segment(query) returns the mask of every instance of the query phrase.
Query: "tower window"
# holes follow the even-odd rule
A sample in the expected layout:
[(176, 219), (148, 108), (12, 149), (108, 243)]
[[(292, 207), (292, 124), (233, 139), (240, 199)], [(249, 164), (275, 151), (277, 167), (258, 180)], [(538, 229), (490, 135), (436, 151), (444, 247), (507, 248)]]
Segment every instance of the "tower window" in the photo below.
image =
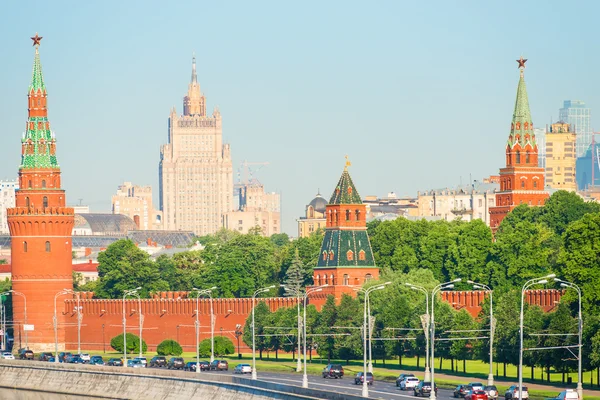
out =
[(41, 185), (42, 183), (42, 188), (46, 188), (46, 181), (44, 180), (42, 180)]
[(326, 261), (327, 259), (327, 252), (324, 251), (323, 254), (323, 261)]
[(348, 250), (347, 255), (347, 259), (348, 261), (352, 261), (354, 257), (353, 251), (352, 250)]
[(30, 201), (29, 197), (26, 197), (25, 199), (26, 207), (29, 208), (30, 206)]
[(519, 164), (521, 163), (521, 158), (520, 151), (517, 151), (516, 154), (516, 163)]
[(343, 285), (348, 286), (349, 284), (349, 276), (348, 274), (344, 274), (343, 277)]
[(523, 180), (521, 180), (521, 188), (524, 188), (525, 186), (525, 181)]
[(528, 151), (526, 154), (526, 163), (530, 163), (530, 154)]
[(330, 260), (334, 260), (334, 253), (335, 252), (331, 251), (329, 253), (329, 258)]
[(536, 188), (537, 188), (537, 182), (535, 179), (533, 182), (533, 187)]
[(350, 214), (351, 214), (350, 210), (346, 210), (345, 215), (346, 213), (346, 221), (350, 221)]
[(361, 261), (365, 261), (366, 259), (366, 254), (364, 250), (360, 250), (359, 252), (358, 259)]
[(365, 282), (366, 282), (372, 279), (372, 274), (366, 274), (365, 277)]
[(48, 241), (46, 241), (45, 244), (45, 248), (46, 252), (50, 252), (51, 250), (51, 243)]
[(356, 217), (356, 221), (360, 221), (360, 212), (361, 211), (357, 210), (355, 212)]
[(28, 180), (28, 188), (32, 188), (32, 181), (30, 180)]
[(49, 197), (45, 196), (43, 198), (43, 207), (46, 208), (48, 207), (48, 198)]
[(23, 251), (26, 252), (27, 252), (27, 243), (25, 240), (23, 243)]

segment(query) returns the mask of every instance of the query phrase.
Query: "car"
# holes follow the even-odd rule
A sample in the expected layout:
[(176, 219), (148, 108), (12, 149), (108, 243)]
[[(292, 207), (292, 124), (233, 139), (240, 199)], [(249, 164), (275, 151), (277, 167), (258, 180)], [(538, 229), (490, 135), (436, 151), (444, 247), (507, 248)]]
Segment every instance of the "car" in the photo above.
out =
[(579, 398), (577, 391), (573, 389), (566, 389), (558, 394), (557, 396), (552, 399), (553, 400), (578, 400)]
[(167, 365), (167, 368), (170, 369), (183, 369), (185, 365), (184, 359), (180, 357), (172, 357), (169, 361)]
[(117, 366), (122, 367), (123, 365), (123, 360), (120, 358), (110, 358), (107, 363), (108, 366)]
[(41, 361), (47, 362), (49, 358), (53, 356), (54, 355), (50, 352), (43, 352), (39, 354), (38, 360)]
[(482, 383), (476, 382), (472, 382), (467, 385), (470, 386), (472, 390), (484, 390), (484, 385)]
[(147, 365), (147, 361), (146, 357), (136, 357), (133, 359), (139, 361), (142, 365), (144, 367), (148, 366)]
[[(429, 395), (432, 389), (432, 385), (431, 382), (429, 382), (421, 381), (413, 390), (414, 396), (424, 396)], [(437, 385), (435, 385), (435, 393), (437, 394), (438, 390)]]
[(65, 363), (82, 364), (86, 363), (85, 362), (77, 353), (76, 355), (72, 355), (68, 356), (65, 360)]
[(225, 360), (215, 360), (210, 363), (210, 365), (209, 370), (222, 371), (228, 371), (228, 362)]
[(482, 390), (475, 390), (473, 389), (469, 391), (464, 395), (465, 400), (488, 400), (488, 397), (486, 392)]
[(59, 354), (59, 360), (60, 362), (64, 362), (68, 356), (72, 355), (72, 353), (68, 352), (62, 352), (60, 353)]
[(485, 391), (488, 396), (489, 399), (494, 400), (498, 398), (498, 391), (496, 386), (494, 385), (486, 385), (483, 390)]
[[(518, 399), (519, 397), (519, 386), (517, 385), (511, 385), (506, 391), (504, 395), (505, 400)], [(526, 386), (522, 386), (522, 399), (527, 399), (529, 398), (528, 393), (528, 389)]]
[(48, 358), (47, 362), (49, 362), (54, 363), (56, 359), (54, 358), (56, 357), (52, 356)]
[(244, 374), (248, 373), (248, 374), (252, 373), (252, 367), (248, 364), (238, 364), (234, 369), (234, 373)]
[(89, 362), (90, 365), (105, 365), (104, 361), (102, 357), (103, 356), (91, 356)]
[(127, 367), (136, 368), (144, 368), (144, 366), (141, 360), (135, 359), (129, 359), (127, 362)]
[(18, 353), (19, 355), (19, 359), (24, 360), (33, 360), (34, 358), (34, 352), (28, 349), (20, 349)]
[(91, 357), (90, 356), (88, 353), (83, 353), (79, 354), (80, 358), (85, 362), (89, 362)]
[(322, 377), (326, 379), (329, 378), (342, 379), (344, 374), (344, 372), (343, 368), (341, 364), (329, 364), (323, 369), (322, 373)]
[(10, 360), (14, 360), (15, 358), (13, 354), (9, 352), (3, 352), (1, 358), (3, 359)]
[[(191, 371), (196, 371), (196, 366), (197, 362), (195, 361), (188, 361), (184, 367), (184, 370)], [(207, 361), (200, 361), (199, 363), (200, 367), (200, 371), (205, 371), (210, 370), (210, 363)]]
[(412, 376), (414, 377), (407, 377), (400, 382), (400, 389), (402, 390), (406, 390), (413, 389), (419, 384), (420, 380), (416, 377)]
[(462, 385), (458, 385), (454, 390), (453, 395), (454, 398), (464, 397), (466, 393), (470, 390), (469, 386), (464, 384), (460, 384)]
[[(364, 380), (364, 372), (358, 372), (355, 377), (354, 380), (355, 385), (362, 384), (363, 384)], [(369, 372), (368, 371), (366, 375), (367, 379), (367, 385), (373, 385), (374, 380), (373, 375), (373, 374)]]
[(400, 387), (400, 385), (401, 381), (408, 377), (414, 377), (414, 374), (409, 374), (411, 373), (406, 374), (402, 373), (404, 374), (400, 374), (396, 380), (396, 386), (399, 387)]
[(156, 356), (152, 358), (148, 364), (148, 367), (155, 368), (157, 368), (166, 367), (167, 363), (167, 361), (166, 357), (162, 356)]

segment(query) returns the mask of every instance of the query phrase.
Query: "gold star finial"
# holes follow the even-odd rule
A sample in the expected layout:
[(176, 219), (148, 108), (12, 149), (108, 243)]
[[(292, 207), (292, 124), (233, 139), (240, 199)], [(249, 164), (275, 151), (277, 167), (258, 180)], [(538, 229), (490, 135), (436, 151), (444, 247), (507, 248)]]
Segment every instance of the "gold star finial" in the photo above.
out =
[(350, 161), (349, 162), (349, 157), (347, 154), (345, 157), (346, 160), (344, 170), (347, 171), (347, 167), (352, 165)]
[(33, 46), (39, 46), (41, 41), (43, 37), (40, 37), (36, 31), (36, 35), (33, 37), (31, 37), (31, 40), (33, 40)]

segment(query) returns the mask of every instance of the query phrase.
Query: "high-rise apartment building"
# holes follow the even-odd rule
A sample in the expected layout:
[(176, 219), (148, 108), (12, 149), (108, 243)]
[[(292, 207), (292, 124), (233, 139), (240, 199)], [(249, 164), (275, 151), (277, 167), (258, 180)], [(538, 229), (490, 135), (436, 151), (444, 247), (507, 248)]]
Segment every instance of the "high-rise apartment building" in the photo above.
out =
[(15, 191), (19, 188), (18, 181), (0, 181), (0, 234), (4, 235), (9, 234), (9, 229), (7, 221), (7, 208), (11, 208), (15, 206)]
[(556, 189), (573, 191), (577, 190), (577, 185), (575, 177), (576, 169), (576, 158), (575, 154), (576, 138), (576, 134), (570, 130), (570, 125), (564, 122), (560, 121), (551, 125), (550, 129), (546, 134), (546, 164), (545, 173), (547, 186)]
[(226, 213), (223, 220), (223, 227), (243, 233), (248, 233), (252, 228), (259, 227), (262, 231), (263, 235), (270, 236), (274, 234), (281, 233), (280, 194), (273, 192), (265, 192), (263, 184), (248, 184), (240, 188), (239, 195), (239, 210)]
[(220, 112), (216, 107), (211, 116), (207, 116), (205, 99), (197, 79), (195, 56), (192, 63), (192, 75), (187, 94), (184, 98), (183, 115), (178, 116), (173, 108), (170, 114), (168, 128), (168, 143), (160, 147), (161, 158), (159, 166), (160, 208), (163, 213), (163, 226), (165, 230), (185, 230), (192, 231), (197, 235), (204, 235), (216, 232), (223, 224), (223, 215), (232, 210), (232, 195), (233, 189), (232, 166), (229, 144), (223, 144), (222, 135), (222, 121)]
[(134, 185), (130, 182), (124, 182), (124, 184), (119, 186), (116, 195), (112, 195), (112, 210), (113, 214), (121, 214), (130, 217), (136, 224), (138, 229), (143, 230), (158, 230), (162, 229), (162, 212), (153, 209), (152, 194), (152, 190), (151, 186), (142, 186)]
[(534, 128), (534, 132), (536, 140), (538, 147), (538, 166), (545, 169), (546, 163), (546, 129), (542, 128)]
[(584, 102), (580, 100), (564, 100), (564, 106), (559, 111), (559, 120), (569, 124), (571, 131), (577, 135), (576, 152), (576, 157), (580, 157), (585, 156), (588, 149), (592, 141), (591, 114), (591, 109), (587, 108), (586, 107)]

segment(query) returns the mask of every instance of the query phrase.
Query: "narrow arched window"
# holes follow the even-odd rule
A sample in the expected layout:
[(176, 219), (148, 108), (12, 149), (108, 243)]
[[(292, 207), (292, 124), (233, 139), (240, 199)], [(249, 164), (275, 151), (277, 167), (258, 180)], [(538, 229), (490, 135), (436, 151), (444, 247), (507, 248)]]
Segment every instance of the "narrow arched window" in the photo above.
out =
[(537, 182), (535, 179), (533, 182), (533, 187), (536, 188), (537, 188)]
[(46, 181), (44, 180), (43, 179), (41, 183), (42, 187), (42, 188), (46, 188)]
[(29, 197), (26, 197), (25, 201), (27, 209), (28, 208), (30, 207), (30, 201)]
[(365, 261), (366, 259), (366, 254), (364, 250), (360, 250), (359, 253), (359, 260), (361, 261)]
[(356, 217), (356, 221), (360, 221), (360, 212), (361, 211), (357, 210), (355, 212)]
[(517, 151), (516, 154), (516, 163), (519, 164), (521, 163), (521, 158), (520, 151)]
[(348, 250), (347, 253), (347, 260), (349, 261), (353, 261), (354, 258), (354, 254), (352, 250)]
[(351, 213), (350, 210), (346, 210), (345, 215), (346, 213), (346, 221), (350, 221), (350, 217)]
[(32, 181), (30, 180), (28, 180), (28, 188), (32, 188)]
[(343, 277), (343, 285), (348, 286), (349, 284), (349, 276), (348, 274), (344, 274)]
[(28, 248), (27, 250), (27, 243), (25, 240), (23, 243), (23, 251), (26, 252), (27, 252)]
[(525, 186), (525, 180), (521, 180), (521, 188), (524, 188)]
[(46, 252), (50, 252), (51, 250), (51, 243), (48, 241), (46, 241), (45, 244), (45, 248)]
[(365, 277), (365, 282), (366, 282), (372, 279), (372, 275), (370, 274), (366, 274)]
[(530, 154), (528, 151), (526, 154), (526, 163), (530, 163)]
[(49, 197), (45, 196), (43, 198), (43, 207), (46, 208), (48, 207), (48, 198)]

